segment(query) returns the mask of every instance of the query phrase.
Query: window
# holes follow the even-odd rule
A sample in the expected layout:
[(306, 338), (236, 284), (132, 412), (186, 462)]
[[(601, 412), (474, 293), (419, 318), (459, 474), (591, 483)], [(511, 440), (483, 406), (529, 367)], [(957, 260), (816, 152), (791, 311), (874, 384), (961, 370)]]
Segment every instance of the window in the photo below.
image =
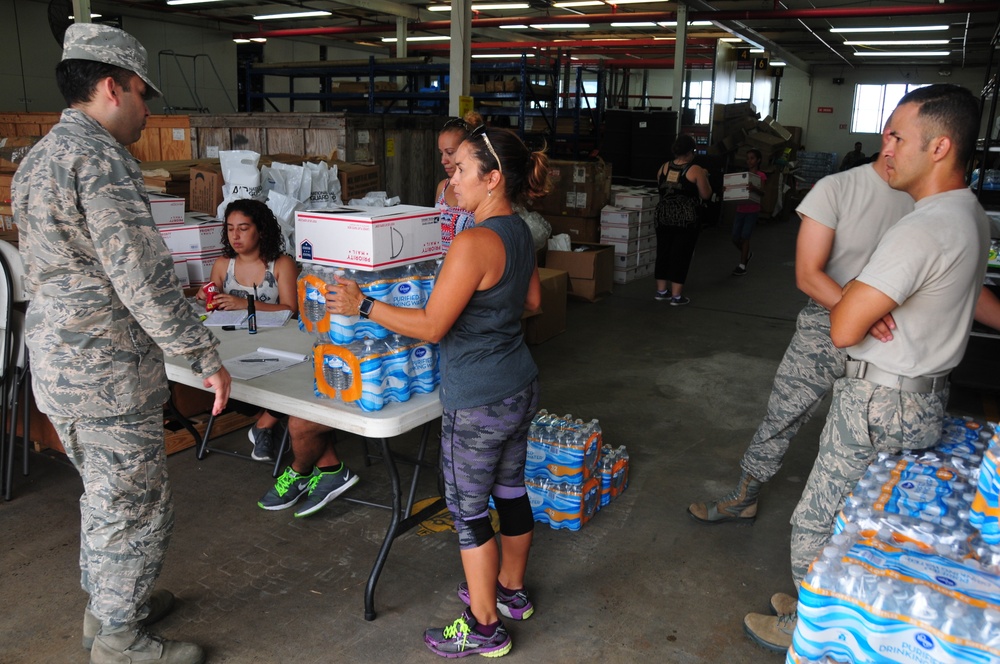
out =
[(883, 85), (859, 84), (855, 87), (855, 95), (851, 126), (851, 133), (881, 133), (887, 119), (900, 100), (906, 93), (926, 85), (906, 84), (889, 84)]
[(712, 81), (702, 81), (700, 82), (691, 82), (685, 85), (685, 101), (684, 108), (695, 109), (695, 115), (694, 124), (709, 124), (712, 104)]
[(735, 87), (734, 101), (735, 103), (751, 101), (752, 84), (749, 82), (736, 82)]

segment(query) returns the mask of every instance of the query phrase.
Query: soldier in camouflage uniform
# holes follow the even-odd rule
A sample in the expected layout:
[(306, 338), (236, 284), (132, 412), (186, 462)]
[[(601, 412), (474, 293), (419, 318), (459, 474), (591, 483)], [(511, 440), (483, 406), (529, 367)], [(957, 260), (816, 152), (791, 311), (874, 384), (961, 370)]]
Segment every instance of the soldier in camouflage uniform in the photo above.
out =
[(142, 626), (161, 617), (172, 605), (172, 594), (154, 589), (172, 529), (173, 513), (163, 445), (162, 408), (169, 395), (162, 351), (185, 358), (216, 394), (213, 412), (220, 413), (229, 396), (230, 378), (216, 350), (217, 340), (200, 322), (181, 291), (170, 256), (154, 224), (138, 164), (124, 146), (138, 140), (149, 112), (145, 100), (160, 93), (148, 78), (145, 50), (131, 35), (105, 25), (75, 24), (66, 31), (62, 61), (55, 71), (60, 89), (68, 105), (59, 122), (22, 162), (13, 182), (13, 202), (30, 301), (25, 319), (36, 403), (53, 423), (69, 457), (82, 475), (84, 490), (81, 500), (81, 584), (90, 597), (84, 620), (84, 647), (92, 646), (91, 662), (202, 662), (205, 655), (198, 645), (166, 641), (146, 633)]
[[(792, 519), (791, 558), (794, 584), (801, 585), (809, 566), (830, 539), (836, 517), (849, 494), (879, 453), (931, 447), (939, 438), (948, 393), (946, 376), (962, 359), (981, 290), (989, 239), (989, 221), (973, 194), (965, 186), (964, 171), (974, 147), (980, 103), (967, 89), (938, 83), (906, 94), (892, 115), (884, 151), (891, 187), (909, 193), (917, 202), (914, 210), (885, 233), (859, 276), (845, 286), (841, 300), (831, 309), (831, 338), (836, 347), (849, 349), (844, 377), (836, 381), (831, 409), (820, 439), (819, 453)], [(790, 646), (798, 614), (780, 616), (748, 614), (744, 621), (745, 632), (758, 644), (781, 652)], [(894, 321), (893, 338), (885, 343), (868, 335), (872, 325), (890, 315)]]
[(829, 309), (841, 298), (841, 287), (861, 271), (883, 233), (913, 208), (913, 199), (907, 194), (888, 187), (885, 160), (881, 159), (871, 164), (821, 179), (796, 209), (801, 218), (796, 257), (797, 284), (811, 298), (797, 318), (796, 330), (776, 373), (766, 413), (741, 461), (741, 477), (735, 489), (718, 500), (691, 504), (688, 509), (690, 516), (703, 523), (755, 520), (759, 488), (778, 472), (793, 436), (812, 416), (836, 380), (844, 375), (845, 352), (835, 347), (830, 338)]

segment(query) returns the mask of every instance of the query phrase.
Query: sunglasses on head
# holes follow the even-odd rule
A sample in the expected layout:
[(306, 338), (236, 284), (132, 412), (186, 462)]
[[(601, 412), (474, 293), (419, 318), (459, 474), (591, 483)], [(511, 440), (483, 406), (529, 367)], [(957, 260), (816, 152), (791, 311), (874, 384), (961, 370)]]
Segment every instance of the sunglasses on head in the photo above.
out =
[(443, 130), (451, 129), (456, 128), (460, 129), (465, 132), (468, 132), (470, 128), (469, 124), (464, 120), (460, 118), (452, 118), (447, 120), (443, 126)]
[(471, 131), (468, 138), (475, 138), (479, 136), (482, 136), (486, 147), (491, 155), (497, 163), (497, 168), (502, 176), (503, 174), (501, 162), (488, 137), (486, 125), (480, 125)]

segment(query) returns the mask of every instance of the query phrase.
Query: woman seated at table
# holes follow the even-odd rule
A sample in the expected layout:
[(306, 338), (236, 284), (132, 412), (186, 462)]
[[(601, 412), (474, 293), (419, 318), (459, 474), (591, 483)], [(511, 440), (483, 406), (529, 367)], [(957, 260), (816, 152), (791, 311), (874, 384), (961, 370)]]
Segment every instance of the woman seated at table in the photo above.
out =
[[(524, 482), (527, 432), (538, 407), (538, 372), (522, 336), (520, 320), (524, 309), (536, 309), (541, 301), (532, 234), (521, 217), (513, 213), (513, 205), (545, 194), (549, 190), (547, 159), (542, 152), (531, 152), (513, 132), (481, 126), (471, 131), (454, 154), (455, 172), (450, 182), (459, 206), (474, 213), (475, 225), (456, 236), (440, 268), (437, 282), (424, 309), (402, 309), (364, 296), (354, 282), (339, 277), (337, 291), (328, 297), (327, 310), (338, 315), (362, 315), (399, 334), (440, 343), (441, 400), (443, 405), (441, 459), (446, 501), (455, 522), (466, 581), (458, 587), (458, 597), (470, 607), (449, 626), (425, 631), (424, 642), (435, 653), (448, 658), (476, 654), (495, 657), (508, 653), (512, 642), (497, 613), (518, 621), (529, 617), (534, 609), (524, 588), (524, 577), (533, 531), (533, 517)], [(500, 548), (490, 522), (488, 502), (491, 496), (500, 516)]]
[[(215, 261), (209, 278), (218, 289), (213, 301), (216, 308), (224, 310), (242, 310), (247, 308), (249, 295), (254, 294), (256, 311), (290, 310), (293, 316), (298, 312), (296, 289), (298, 270), (293, 259), (284, 253), (284, 239), (277, 219), (265, 203), (250, 199), (241, 199), (230, 202), (225, 211), (225, 225), (222, 231), (223, 256)], [(280, 424), (282, 414), (231, 401), (230, 406), (238, 412), (259, 413), (256, 423), (247, 434), (253, 445), (252, 458), (259, 461), (272, 462), (277, 449), (276, 440), (280, 440), (284, 433)], [(205, 299), (204, 290), (198, 290), (198, 299)]]

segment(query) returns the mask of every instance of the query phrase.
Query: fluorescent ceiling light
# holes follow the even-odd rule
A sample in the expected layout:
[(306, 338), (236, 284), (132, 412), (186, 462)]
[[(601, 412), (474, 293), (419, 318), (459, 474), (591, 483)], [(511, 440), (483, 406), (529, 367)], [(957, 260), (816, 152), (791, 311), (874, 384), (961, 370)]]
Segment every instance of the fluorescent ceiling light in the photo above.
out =
[[(418, 42), (422, 41), (426, 42), (437, 41), (449, 41), (451, 36), (437, 35), (432, 36), (421, 36), (407, 37), (405, 42)], [(393, 37), (385, 37), (380, 40), (384, 43), (397, 43), (397, 38)]]
[(530, 26), (522, 24), (515, 24), (513, 25), (506, 25), (498, 26), (502, 29), (529, 29)]
[(751, 48), (750, 50), (749, 48), (749, 53), (754, 54), (764, 54), (766, 50), (759, 48)]
[(263, 37), (258, 37), (254, 38), (250, 38), (251, 43), (252, 42), (259, 43), (265, 43), (267, 42), (267, 38)]
[(574, 0), (576, 1), (554, 3), (552, 7), (561, 8), (569, 8), (589, 6), (598, 6), (606, 4), (601, 0)]
[(241, 44), (250, 43), (250, 39), (240, 38), (234, 38), (233, 41), (234, 43)]
[(194, 4), (200, 4), (223, 1), (221, 0), (167, 0), (166, 4), (172, 6)]
[[(90, 15), (92, 19), (103, 17), (102, 16), (102, 15), (98, 13), (94, 13)], [(75, 16), (71, 15), (67, 17), (70, 20), (75, 20)]]
[(531, 28), (540, 29), (569, 29), (590, 28), (590, 24), (584, 23), (578, 24), (571, 23), (567, 24), (534, 24), (530, 25)]
[(930, 26), (908, 26), (886, 27), (837, 28), (831, 28), (830, 33), (845, 33), (849, 32), (862, 33), (906, 32), (933, 31), (941, 31), (949, 29), (947, 25), (934, 25)]
[(656, 3), (661, 3), (670, 1), (668, 0), (606, 0), (606, 4), (611, 5), (639, 4)]
[(497, 58), (518, 59), (522, 57), (532, 58), (536, 56), (531, 53), (526, 53), (522, 54), (518, 53), (510, 53), (506, 54), (472, 54), (472, 58), (482, 59), (491, 58)]
[(719, 41), (731, 43), (738, 43), (744, 41), (740, 38), (720, 38)]
[(783, 67), (787, 66), (787, 63), (783, 61), (777, 60), (776, 61), (772, 61), (768, 64), (773, 67)]
[(850, 46), (907, 46), (930, 45), (945, 45), (951, 42), (947, 39), (935, 40), (873, 40), (845, 41), (843, 45)]
[(279, 19), (302, 18), (330, 16), (332, 12), (319, 10), (312, 11), (293, 12), (286, 13), (263, 15), (257, 15), (253, 16), (253, 20), (268, 20)]
[[(530, 8), (529, 3), (496, 3), (492, 4), (474, 4), (470, 6), (473, 11), (484, 11), (524, 9)], [(450, 12), (452, 8), (451, 5), (429, 5), (426, 9), (429, 11)], [(595, 4), (603, 4), (596, 1)]]
[(947, 57), (951, 55), (951, 51), (871, 51), (869, 52), (855, 52), (854, 55), (861, 57)]
[(638, 22), (613, 22), (609, 24), (612, 27), (656, 27), (656, 23), (648, 21), (640, 21)]
[[(689, 26), (702, 27), (711, 26), (714, 24), (710, 21), (691, 21), (686, 24)], [(665, 21), (663, 22), (658, 22), (658, 25), (662, 27), (677, 27), (677, 21)]]

